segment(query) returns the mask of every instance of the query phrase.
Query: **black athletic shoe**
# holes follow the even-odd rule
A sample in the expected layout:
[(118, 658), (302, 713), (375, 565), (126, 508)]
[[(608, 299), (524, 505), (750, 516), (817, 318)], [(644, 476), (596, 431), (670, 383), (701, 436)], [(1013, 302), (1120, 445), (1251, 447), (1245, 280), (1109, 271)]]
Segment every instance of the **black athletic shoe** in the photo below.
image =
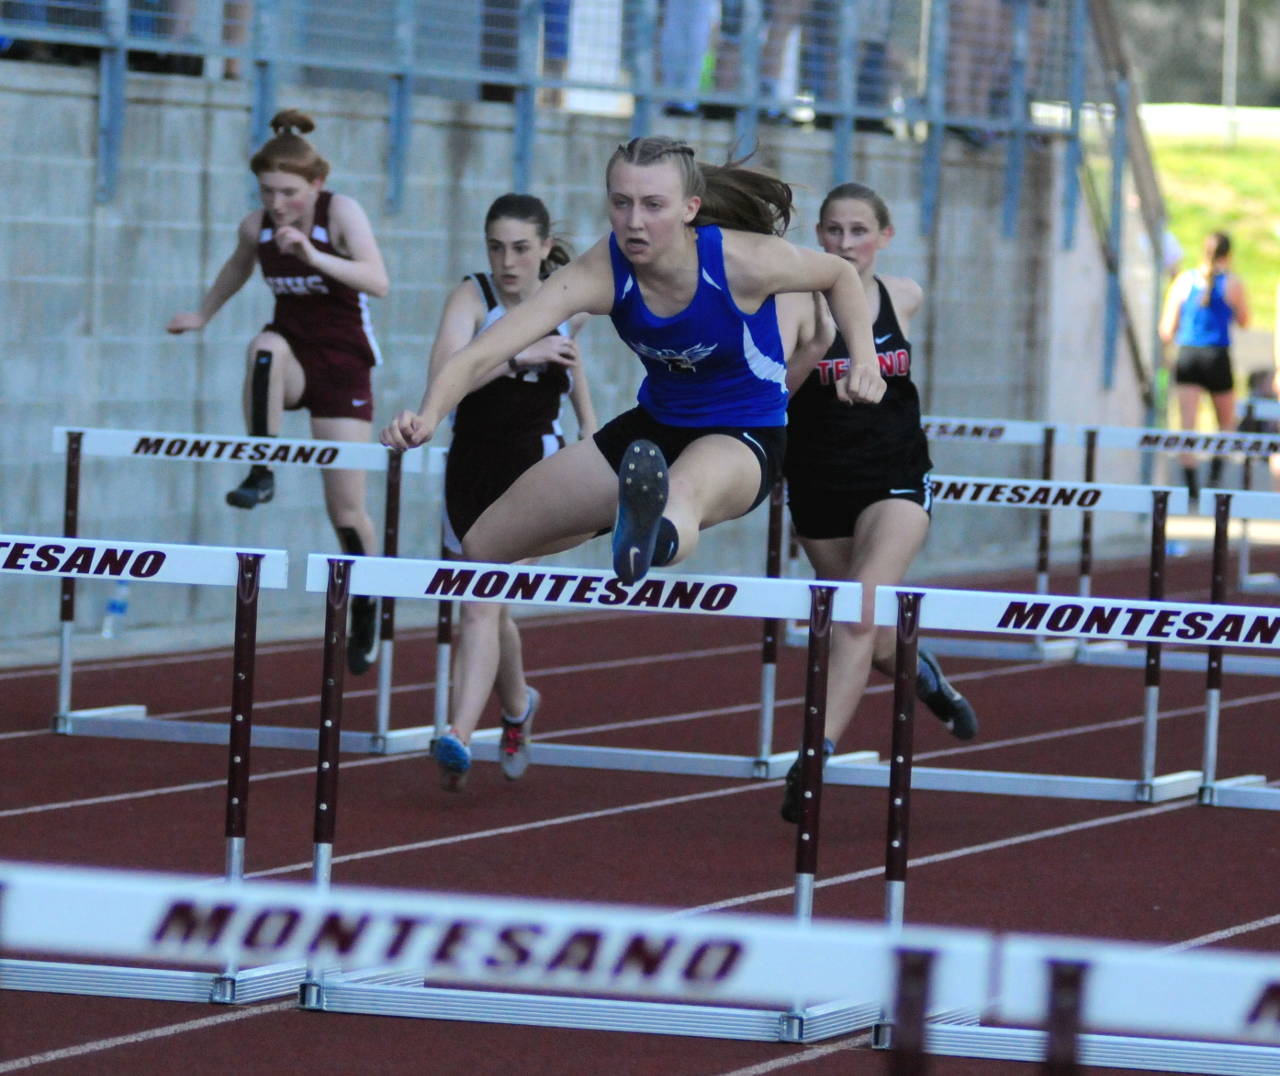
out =
[[(801, 820), (801, 797), (800, 760), (799, 755), (789, 769), (784, 780), (784, 794), (780, 814), (784, 821), (794, 824), (799, 824)], [(824, 767), (826, 760), (835, 752), (835, 744), (827, 738), (823, 746), (823, 757)]]
[(619, 501), (613, 536), (613, 568), (622, 583), (636, 583), (646, 575), (651, 565), (660, 523), (668, 492), (667, 462), (658, 446), (647, 440), (638, 440), (631, 443), (626, 450), (619, 472)]
[(799, 824), (801, 816), (800, 761), (798, 757), (787, 772), (784, 783), (784, 793), (780, 814), (783, 820), (792, 824)]
[(935, 657), (922, 648), (918, 653), (918, 662), (921, 667), (917, 674), (916, 695), (950, 731), (955, 738), (962, 740), (972, 740), (978, 733), (978, 722), (971, 704), (946, 680)]
[(358, 596), (353, 599), (351, 607), (351, 624), (348, 638), (347, 663), (349, 671), (354, 675), (361, 675), (370, 668), (376, 657), (378, 604), (376, 599), (365, 596)]
[(274, 476), (269, 468), (256, 465), (251, 468), (248, 476), (237, 488), (226, 495), (226, 503), (231, 506), (244, 509), (252, 509), (255, 505), (272, 501), (274, 494)]

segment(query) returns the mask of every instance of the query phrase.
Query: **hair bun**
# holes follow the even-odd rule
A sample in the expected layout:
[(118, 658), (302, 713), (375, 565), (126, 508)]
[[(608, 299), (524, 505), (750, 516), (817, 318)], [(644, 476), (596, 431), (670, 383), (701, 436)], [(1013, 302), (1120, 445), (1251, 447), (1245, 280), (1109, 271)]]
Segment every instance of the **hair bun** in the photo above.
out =
[(297, 109), (285, 109), (276, 113), (270, 122), (271, 129), (277, 135), (289, 133), (307, 134), (314, 130), (315, 125), (310, 116)]

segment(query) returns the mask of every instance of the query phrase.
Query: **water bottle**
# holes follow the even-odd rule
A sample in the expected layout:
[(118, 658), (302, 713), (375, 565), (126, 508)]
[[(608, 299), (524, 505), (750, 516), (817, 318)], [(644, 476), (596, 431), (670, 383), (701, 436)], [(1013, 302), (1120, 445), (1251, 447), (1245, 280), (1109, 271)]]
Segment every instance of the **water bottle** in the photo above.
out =
[(129, 584), (127, 580), (121, 579), (116, 582), (113, 592), (106, 604), (101, 630), (102, 638), (113, 638), (118, 627), (127, 613), (129, 601)]

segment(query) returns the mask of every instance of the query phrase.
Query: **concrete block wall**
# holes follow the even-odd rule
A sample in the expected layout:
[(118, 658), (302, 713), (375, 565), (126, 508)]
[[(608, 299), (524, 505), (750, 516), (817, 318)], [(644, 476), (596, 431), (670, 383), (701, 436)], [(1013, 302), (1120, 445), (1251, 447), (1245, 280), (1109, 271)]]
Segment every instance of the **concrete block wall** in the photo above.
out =
[[(247, 90), (240, 84), (132, 74), (117, 197), (111, 205), (95, 205), (96, 71), (0, 63), (0, 117), (8, 134), (0, 156), (6, 198), (0, 206), (0, 409), (0, 529), (15, 533), (61, 533), (64, 459), (50, 451), (52, 426), (75, 424), (152, 430), (238, 432), (245, 346), (271, 313), (270, 295), (255, 277), (201, 334), (169, 337), (163, 327), (175, 311), (193, 309), (234, 245), (236, 223), (252, 206)], [(859, 138), (853, 174), (883, 192), (896, 217), (897, 237), (882, 259), (884, 272), (915, 276), (926, 288), (927, 306), (912, 327), (926, 409), (934, 413), (1040, 419), (1066, 417), (1075, 396), (1097, 402), (1095, 386), (1055, 372), (1061, 353), (1101, 355), (1100, 259), (1084, 222), (1075, 251), (1059, 251), (1054, 157), (1039, 153), (1031, 163), (1017, 237), (1001, 236), (1002, 157), (947, 146), (939, 225), (930, 238), (919, 234), (919, 147), (889, 138)], [(467, 272), (485, 266), (481, 227), (489, 201), (510, 188), (510, 110), (504, 105), (417, 98), (406, 192), (398, 215), (386, 214), (387, 103), (379, 93), (283, 87), (278, 103), (307, 109), (318, 123), (312, 140), (333, 165), (330, 187), (356, 197), (369, 213), (392, 276), (392, 294), (371, 304), (385, 363), (375, 374), (376, 424), (420, 400), (431, 342), (445, 294)], [(90, 459), (85, 461), (81, 513), (82, 535), (289, 549), (293, 563), (293, 591), (263, 594), (263, 612), (322, 618), (322, 600), (301, 590), (305, 554), (337, 548), (321, 505), (319, 475), (281, 468), (274, 502), (247, 514), (226, 508), (222, 495), (242, 477), (236, 465)], [(628, 136), (625, 119), (556, 113), (543, 118), (536, 145), (534, 192), (546, 200), (559, 231), (581, 251), (605, 233), (602, 168), (614, 146)], [(1029, 557), (1033, 514), (950, 509), (937, 523), (919, 567), (921, 576), (971, 566), (975, 557)], [(828, 186), (830, 135), (769, 127), (755, 161), (797, 182), (793, 240), (811, 246), (817, 207)], [(617, 341), (606, 318), (594, 318), (581, 337), (597, 411), (605, 419), (632, 405), (642, 368)], [(130, 616), (138, 625), (230, 621), (231, 597), (218, 589), (136, 586)], [(764, 510), (708, 533), (688, 571), (757, 575), (764, 569)], [(32, 614), (0, 625), (0, 637), (56, 633), (56, 586), (10, 575), (2, 580), (9, 603)], [(403, 495), (402, 555), (435, 555), (440, 514), (434, 487), (409, 475)], [(983, 451), (935, 446), (938, 471), (1034, 474), (1037, 458), (1028, 450)], [(732, 130), (728, 124), (663, 120), (713, 161), (731, 152)], [(1139, 422), (1142, 414), (1127, 385), (1111, 395), (1111, 422)], [(77, 626), (96, 626), (107, 587), (84, 586)], [(607, 543), (601, 539), (559, 559), (576, 564), (607, 565)], [(381, 527), (382, 479), (370, 474), (369, 506)], [(287, 418), (285, 435), (308, 436), (303, 415)], [(402, 603), (402, 617), (426, 622), (434, 612)]]

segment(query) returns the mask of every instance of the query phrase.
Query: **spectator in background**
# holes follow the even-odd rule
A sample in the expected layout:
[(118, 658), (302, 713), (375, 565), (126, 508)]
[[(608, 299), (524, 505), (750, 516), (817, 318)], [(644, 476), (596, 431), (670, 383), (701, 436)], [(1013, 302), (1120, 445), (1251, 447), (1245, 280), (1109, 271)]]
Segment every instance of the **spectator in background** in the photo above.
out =
[(993, 138), (992, 134), (981, 126), (990, 118), (993, 98), (998, 76), (1007, 69), (1008, 56), (1006, 26), (1002, 10), (1002, 0), (951, 0), (947, 49), (947, 113), (954, 119), (970, 122), (947, 124), (947, 131), (975, 148), (985, 148)]
[[(763, 108), (766, 118), (783, 118), (790, 102), (783, 99), (781, 79), (787, 45), (791, 34), (800, 22), (807, 0), (763, 0), (763, 11), (766, 24), (765, 37), (761, 48), (758, 95), (770, 103)], [(740, 0), (722, 0), (720, 33), (716, 56), (715, 84), (718, 90), (728, 93), (744, 93), (741, 61), (743, 26), (743, 6)]]
[[(1159, 326), (1159, 336), (1166, 345), (1177, 344), (1174, 372), (1182, 430), (1194, 430), (1201, 389), (1209, 393), (1220, 430), (1231, 431), (1235, 425), (1235, 394), (1230, 349), (1230, 328), (1233, 321), (1243, 329), (1250, 321), (1244, 284), (1231, 270), (1231, 242), (1224, 232), (1213, 232), (1206, 236), (1199, 265), (1178, 274), (1167, 291)], [(1199, 487), (1196, 456), (1190, 454), (1180, 455), (1185, 481), (1194, 501), (1198, 497)], [(1215, 455), (1210, 464), (1209, 479), (1211, 487), (1220, 482), (1222, 459)]]
[(665, 114), (691, 116), (697, 114), (699, 109), (698, 99), (704, 67), (720, 5), (718, 0), (665, 0), (658, 49), (659, 82), (669, 98), (664, 108)]
[[(486, 69), (516, 73), (519, 69), (520, 33), (520, 0), (482, 0), (480, 7), (481, 29), (480, 64)], [(570, 44), (571, 0), (540, 0), (543, 19), (541, 47), (542, 77), (561, 80), (567, 72)], [(481, 84), (481, 100), (514, 102), (515, 86), (509, 83), (486, 83)], [(561, 107), (563, 100), (562, 90), (556, 88), (547, 90), (542, 101), (550, 107)]]
[[(839, 55), (840, 0), (812, 0), (803, 30), (801, 57), (801, 80), (805, 88), (812, 92), (817, 113), (816, 125), (823, 128), (831, 126), (831, 116), (823, 111), (823, 104), (838, 102), (838, 66), (851, 63), (851, 58)], [(885, 110), (889, 102), (889, 42), (891, 19), (889, 0), (859, 0), (855, 10), (857, 39), (855, 102), (860, 108)], [(880, 133), (893, 133), (882, 117), (858, 117), (855, 129)]]

